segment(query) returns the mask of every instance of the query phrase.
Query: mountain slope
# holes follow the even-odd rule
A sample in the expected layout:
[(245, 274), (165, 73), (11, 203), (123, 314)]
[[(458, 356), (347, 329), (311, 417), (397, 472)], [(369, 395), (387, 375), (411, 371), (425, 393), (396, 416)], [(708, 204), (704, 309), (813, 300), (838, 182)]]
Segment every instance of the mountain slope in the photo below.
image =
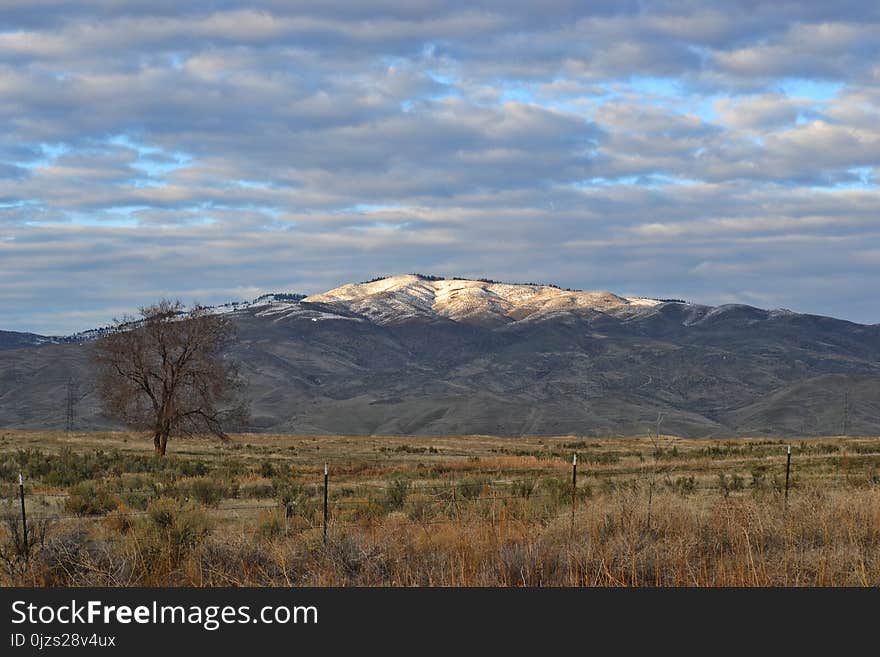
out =
[(660, 302), (649, 300), (628, 300), (607, 292), (591, 292), (564, 290), (553, 286), (511, 284), (459, 279), (436, 279), (413, 275), (401, 275), (361, 284), (350, 284), (304, 299), (307, 304), (319, 304), (335, 310), (360, 314), (379, 324), (397, 324), (415, 320), (435, 320), (443, 318), (459, 322), (479, 323), (488, 325), (543, 318), (561, 313), (594, 310), (625, 313), (632, 309), (654, 306)]
[[(579, 292), (544, 286), (399, 276), (363, 284), (348, 285), (302, 299), (280, 295), (214, 309), (232, 316), (240, 336), (232, 351), (249, 381), (254, 430), (354, 434), (568, 434), (599, 435), (644, 433), (662, 413), (664, 431), (686, 436), (809, 435), (849, 433), (880, 434), (880, 328), (822, 317), (733, 305), (715, 307), (647, 299), (629, 299), (605, 292)], [(71, 376), (89, 391), (88, 340), (0, 350), (0, 426), (61, 427), (64, 419), (64, 385)], [(77, 405), (79, 427), (109, 426), (88, 393)]]
[(12, 332), (0, 330), (0, 350), (9, 349), (15, 349), (25, 347), (34, 347), (57, 342), (59, 339), (28, 333)]

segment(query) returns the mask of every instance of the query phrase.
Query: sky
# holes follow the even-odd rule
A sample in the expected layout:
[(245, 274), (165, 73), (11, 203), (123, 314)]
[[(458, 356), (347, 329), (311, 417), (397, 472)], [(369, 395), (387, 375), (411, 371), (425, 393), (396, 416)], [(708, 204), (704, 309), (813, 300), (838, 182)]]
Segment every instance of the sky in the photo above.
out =
[(546, 2), (409, 0), (285, 2), (142, 0), (3, 0), (0, 17), (0, 329), (59, 335), (98, 326), (166, 296), (210, 305), (280, 291), (313, 293), (381, 275), (413, 272), (537, 282), (630, 295), (680, 298), (708, 304), (740, 303), (834, 316), (864, 323), (880, 323), (880, 38), (880, 4), (872, 1), (760, 2), (550, 0)]

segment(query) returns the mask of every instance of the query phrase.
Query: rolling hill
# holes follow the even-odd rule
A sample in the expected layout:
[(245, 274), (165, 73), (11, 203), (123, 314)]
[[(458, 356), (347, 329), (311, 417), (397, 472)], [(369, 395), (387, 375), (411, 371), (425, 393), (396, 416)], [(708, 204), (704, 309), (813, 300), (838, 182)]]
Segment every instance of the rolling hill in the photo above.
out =
[[(249, 303), (226, 304), (213, 310), (229, 314), (238, 327), (238, 339), (231, 351), (249, 382), (253, 431), (365, 434), (624, 435), (643, 434), (662, 416), (662, 432), (687, 436), (880, 434), (880, 327), (782, 310), (767, 310), (741, 305), (704, 306), (680, 301), (622, 297), (611, 293), (564, 290), (553, 286), (404, 275), (344, 286), (314, 296), (268, 295)], [(100, 415), (87, 360), (94, 333), (60, 339), (0, 331), (0, 427), (64, 428), (68, 380), (76, 382), (76, 428), (98, 428), (115, 426)]]

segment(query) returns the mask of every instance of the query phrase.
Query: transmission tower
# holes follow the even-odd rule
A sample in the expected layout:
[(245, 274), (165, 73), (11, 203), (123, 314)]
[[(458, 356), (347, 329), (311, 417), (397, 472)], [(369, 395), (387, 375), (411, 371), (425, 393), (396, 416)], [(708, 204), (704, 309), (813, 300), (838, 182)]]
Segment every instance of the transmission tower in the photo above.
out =
[(72, 378), (70, 378), (67, 383), (66, 394), (66, 432), (71, 432), (74, 427), (76, 416), (76, 406), (78, 399), (78, 387), (76, 381)]

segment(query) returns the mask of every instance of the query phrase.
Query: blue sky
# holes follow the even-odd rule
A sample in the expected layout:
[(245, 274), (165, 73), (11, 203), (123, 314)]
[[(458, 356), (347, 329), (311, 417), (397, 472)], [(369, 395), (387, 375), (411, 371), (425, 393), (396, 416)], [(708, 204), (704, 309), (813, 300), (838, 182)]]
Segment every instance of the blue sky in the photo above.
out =
[(880, 7), (870, 2), (489, 2), (244, 2), (225, 0), (187, 5), (167, 0), (10, 1), (0, 7), (0, 262), (0, 329), (62, 334), (103, 324), (163, 296), (213, 304), (279, 290), (310, 293), (383, 274), (413, 272), (547, 282), (632, 295), (684, 298), (707, 304), (742, 303), (831, 315), (867, 323), (880, 323), (880, 195), (876, 186), (880, 151)]

